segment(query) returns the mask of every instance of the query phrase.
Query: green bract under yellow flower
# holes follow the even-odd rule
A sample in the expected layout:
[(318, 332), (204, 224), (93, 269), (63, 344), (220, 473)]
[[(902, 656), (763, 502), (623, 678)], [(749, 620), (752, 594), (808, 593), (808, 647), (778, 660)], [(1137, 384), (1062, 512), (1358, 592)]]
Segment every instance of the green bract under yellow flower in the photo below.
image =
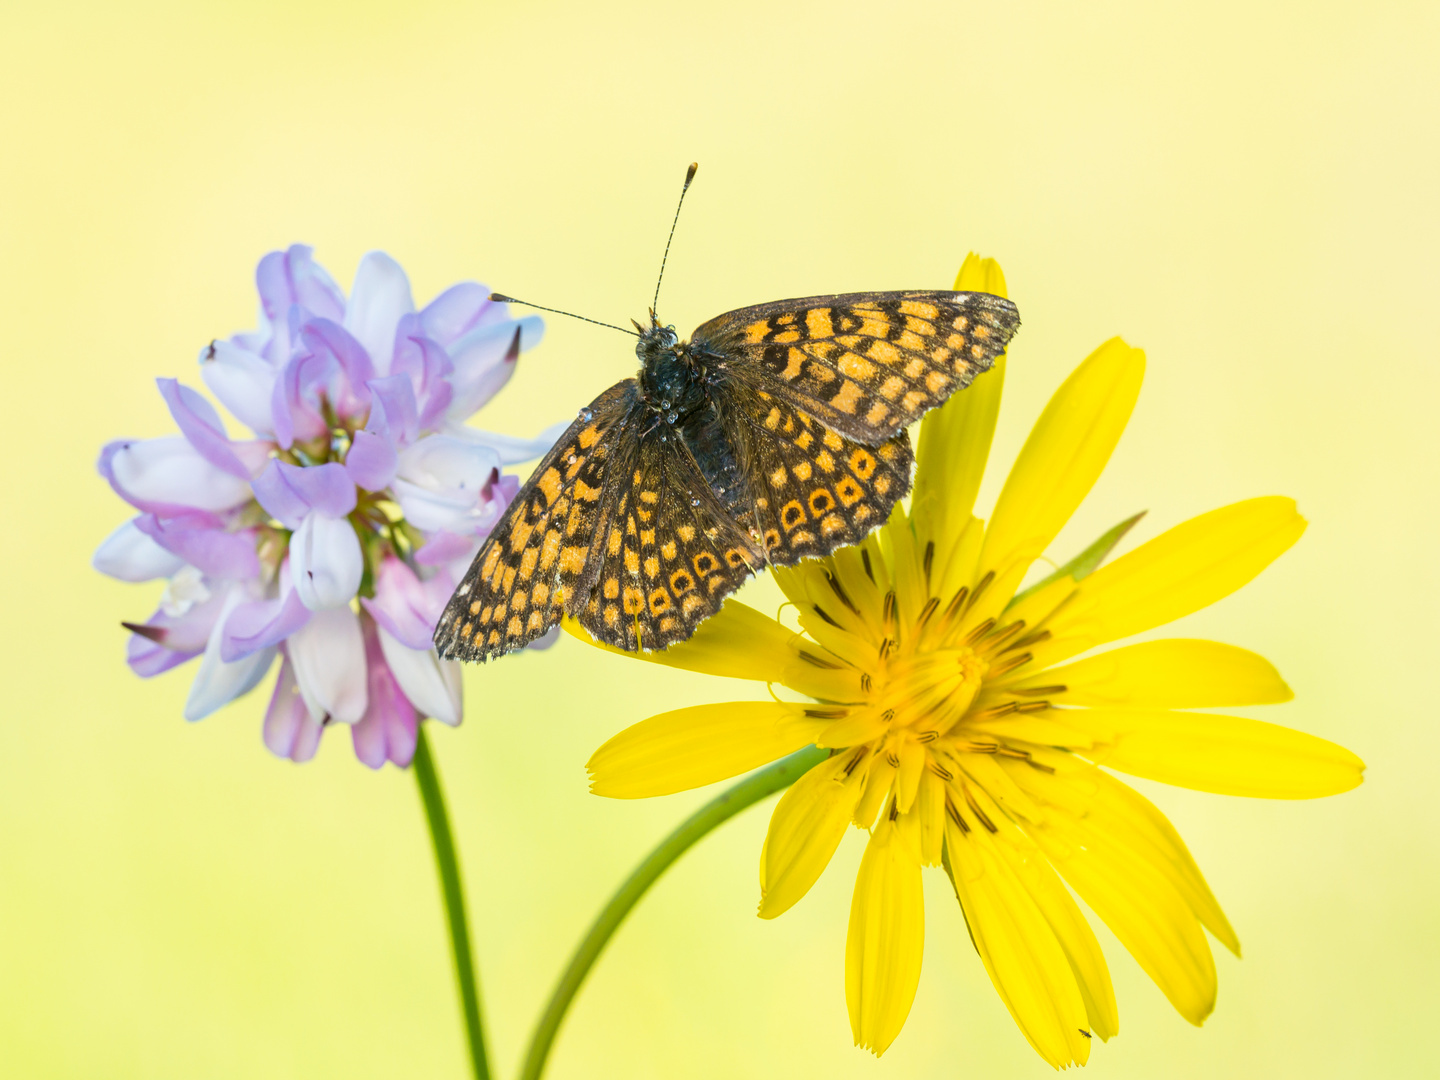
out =
[[(1215, 1005), (1216, 973), (1204, 929), (1238, 955), (1239, 941), (1178, 834), (1158, 809), (1106, 769), (1206, 791), (1273, 798), (1308, 798), (1345, 791), (1361, 782), (1363, 762), (1336, 744), (1258, 720), (1185, 710), (1280, 703), (1292, 693), (1268, 661), (1241, 648), (1202, 640), (1153, 640), (1092, 654), (1090, 650), (1177, 619), (1234, 592), (1295, 542), (1306, 526), (1290, 499), (1271, 497), (1242, 502), (1193, 518), (1091, 573), (1109, 544), (1017, 596), (1020, 584), (1096, 481), (1129, 419), (1143, 379), (1144, 354), (1113, 338), (1087, 358), (1053, 396), (1013, 466), (987, 526), (971, 514), (998, 414), (1005, 360), (922, 423), (912, 504), (859, 546), (774, 572), (798, 612), (801, 633), (733, 600), (689, 641), (644, 660), (709, 673), (785, 685), (813, 702), (765, 700), (683, 708), (637, 723), (599, 749), (589, 763), (595, 793), (623, 799), (668, 794), (735, 776), (813, 743), (833, 754), (798, 780), (776, 805), (761, 858), (761, 917), (776, 917), (800, 900), (823, 872), (849, 825), (870, 831), (853, 898), (846, 955), (846, 993), (855, 1041), (879, 1054), (899, 1035), (914, 997), (923, 951), (922, 867), (945, 867), (977, 950), (998, 992), (1035, 1050), (1055, 1067), (1087, 1061), (1091, 1038), (1116, 1035), (1119, 1017), (1105, 960), (1067, 885), (1105, 922), (1186, 1019), (1199, 1025)], [(955, 287), (1005, 293), (998, 265), (970, 256)]]

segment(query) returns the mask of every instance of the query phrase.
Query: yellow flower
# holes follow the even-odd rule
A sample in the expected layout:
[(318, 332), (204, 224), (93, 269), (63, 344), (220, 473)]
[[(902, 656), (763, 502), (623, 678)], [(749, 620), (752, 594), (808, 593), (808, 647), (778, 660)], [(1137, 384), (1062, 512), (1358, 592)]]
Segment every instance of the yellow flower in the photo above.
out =
[[(1310, 799), (1360, 784), (1364, 763), (1342, 747), (1275, 724), (1192, 709), (1278, 703), (1293, 695), (1268, 661), (1236, 646), (1191, 639), (1150, 640), (1092, 654), (1091, 649), (1175, 620), (1239, 589), (1295, 542), (1306, 526), (1289, 498), (1256, 498), (1187, 521), (1098, 570), (1094, 567), (1130, 522), (1035, 587), (1016, 590), (1099, 476), (1131, 414), (1143, 378), (1144, 355), (1116, 338), (1090, 355), (1055, 393), (1016, 460), (987, 525), (971, 515), (999, 407), (1005, 362), (924, 420), (913, 501), (860, 546), (774, 572), (797, 611), (801, 634), (734, 600), (688, 641), (644, 660), (786, 686), (813, 700), (736, 702), (680, 709), (639, 722), (600, 747), (589, 763), (595, 793), (624, 799), (673, 793), (737, 775), (813, 743), (833, 753), (789, 788), (775, 808), (761, 857), (761, 917), (774, 918), (799, 901), (821, 874), (850, 824), (870, 831), (853, 896), (846, 954), (846, 993), (855, 1042), (880, 1055), (900, 1032), (914, 998), (923, 951), (922, 867), (944, 866), (992, 983), (1035, 1050), (1054, 1067), (1086, 1062), (1092, 1034), (1107, 1040), (1119, 1027), (1107, 962), (1066, 884), (1105, 922), (1185, 1018), (1198, 1026), (1215, 1005), (1216, 973), (1203, 928), (1238, 955), (1239, 941), (1177, 832), (1157, 808), (1107, 769), (1221, 794)], [(955, 288), (1005, 292), (998, 265), (969, 256)]]

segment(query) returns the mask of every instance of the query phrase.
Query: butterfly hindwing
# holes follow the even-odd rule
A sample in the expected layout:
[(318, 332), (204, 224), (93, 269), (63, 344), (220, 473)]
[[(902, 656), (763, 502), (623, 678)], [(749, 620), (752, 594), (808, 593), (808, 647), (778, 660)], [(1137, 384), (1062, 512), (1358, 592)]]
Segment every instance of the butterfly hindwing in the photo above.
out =
[(803, 558), (823, 556), (843, 545), (854, 544), (887, 519), (894, 504), (909, 491), (913, 455), (904, 430), (872, 447), (848, 438), (777, 397), (741, 386), (734, 388), (727, 415), (730, 438), (743, 449), (754, 524), (761, 537), (770, 563), (789, 566)]
[(981, 292), (907, 291), (883, 293), (858, 293), (787, 300), (738, 309), (704, 323), (694, 334), (694, 344), (720, 358), (729, 375), (793, 404), (848, 437), (874, 446), (919, 418), (990, 367), (1018, 328), (1018, 312), (1011, 301)]
[(441, 657), (477, 662), (522, 647), (552, 627), (573, 604), (575, 596), (588, 594), (587, 572), (597, 569), (591, 555), (593, 537), (606, 519), (605, 493), (617, 466), (623, 471), (626, 445), (620, 423), (636, 397), (634, 379), (621, 382), (597, 398), (558, 440), (511, 503), (482, 546), (440, 618), (434, 640)]
[(717, 500), (679, 435), (660, 424), (641, 436), (627, 476), (613, 476), (616, 499), (602, 535), (595, 536), (598, 569), (588, 600), (574, 608), (578, 621), (598, 640), (629, 651), (661, 649), (689, 637), (699, 623), (719, 609), (722, 599), (765, 563), (759, 546)]

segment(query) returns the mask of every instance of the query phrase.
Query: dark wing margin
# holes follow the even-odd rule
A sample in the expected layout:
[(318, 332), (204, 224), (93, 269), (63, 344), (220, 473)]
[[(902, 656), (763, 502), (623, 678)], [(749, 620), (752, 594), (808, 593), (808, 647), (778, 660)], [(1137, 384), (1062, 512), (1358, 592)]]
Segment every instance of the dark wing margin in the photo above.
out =
[(579, 623), (599, 641), (629, 651), (663, 649), (691, 636), (701, 621), (718, 611), (723, 599), (765, 564), (759, 544), (727, 512), (709, 486), (678, 432), (659, 424), (641, 437), (627, 476), (610, 478), (617, 493), (603, 533), (596, 533), (597, 570), (588, 597), (577, 597), (572, 610)]
[(857, 293), (784, 300), (738, 309), (711, 320), (694, 331), (693, 344), (721, 359), (721, 367), (731, 375), (801, 409), (847, 437), (876, 447), (990, 368), (1019, 327), (1018, 309), (1009, 300), (982, 292), (916, 291)]
[(577, 596), (587, 594), (586, 570), (592, 568), (593, 539), (604, 523), (606, 507), (603, 497), (618, 451), (623, 458), (622, 420), (636, 396), (634, 379), (621, 382), (598, 397), (562, 435), (518, 493), (477, 554), (440, 617), (433, 640), (441, 658), (477, 662), (521, 648), (555, 626)]
[(746, 477), (752, 504), (750, 520), (760, 535), (769, 563), (780, 566), (792, 565), (804, 558), (824, 556), (841, 546), (856, 543), (887, 520), (895, 503), (910, 490), (913, 454), (904, 430), (873, 446), (852, 440), (781, 399), (741, 384), (732, 384), (723, 415), (727, 434), (747, 462)]

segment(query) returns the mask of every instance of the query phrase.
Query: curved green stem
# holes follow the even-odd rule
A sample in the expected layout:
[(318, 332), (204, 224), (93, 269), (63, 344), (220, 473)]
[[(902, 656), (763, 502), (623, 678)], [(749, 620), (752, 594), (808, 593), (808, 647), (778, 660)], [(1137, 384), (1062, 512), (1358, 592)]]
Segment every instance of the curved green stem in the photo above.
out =
[(425, 727), (422, 722), (418, 727), (413, 767), (425, 810), (436, 857), (449, 927), (453, 960), (459, 989), (473, 1072), (476, 1080), (488, 1080), (490, 1076), (459, 867), (443, 794), (425, 733)]
[(539, 1080), (567, 1009), (611, 937), (645, 892), (687, 849), (712, 830), (742, 810), (789, 785), (828, 756), (830, 751), (811, 746), (780, 760), (737, 783), (698, 810), (663, 840), (636, 868), (602, 910), (572, 956), (534, 1030), (520, 1075), (521, 1080)]

